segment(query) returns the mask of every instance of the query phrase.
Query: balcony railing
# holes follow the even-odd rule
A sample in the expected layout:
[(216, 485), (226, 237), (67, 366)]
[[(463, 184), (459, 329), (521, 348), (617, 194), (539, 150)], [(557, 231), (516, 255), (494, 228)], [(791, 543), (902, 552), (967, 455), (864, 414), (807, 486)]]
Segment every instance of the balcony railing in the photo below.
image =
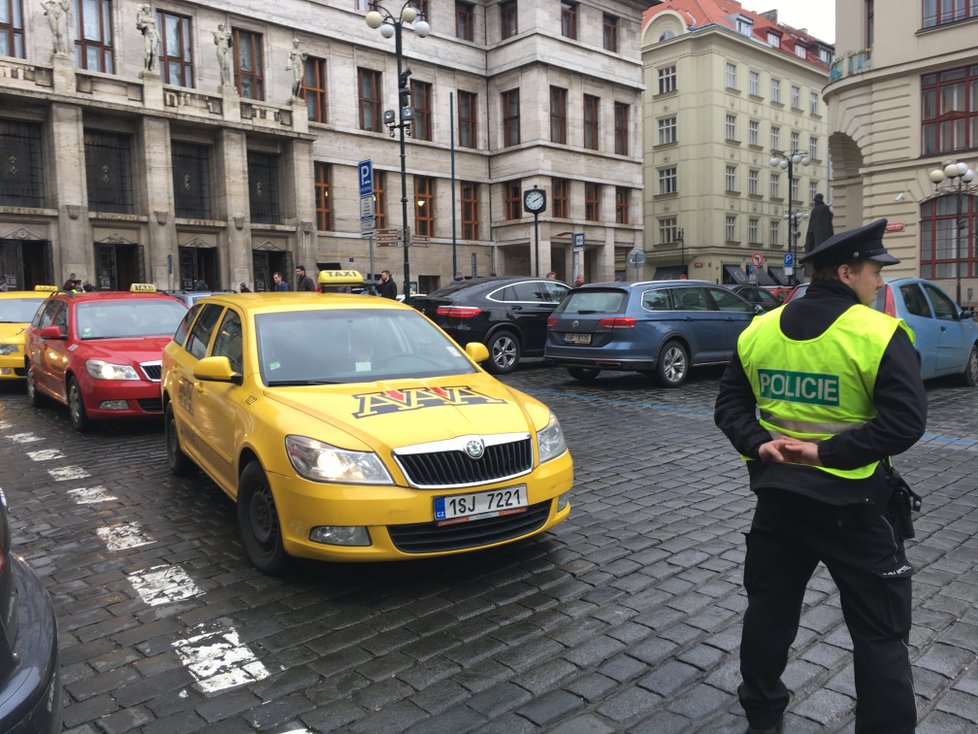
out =
[(838, 80), (844, 77), (859, 74), (872, 69), (872, 49), (865, 49), (860, 51), (850, 52), (835, 59), (830, 66), (829, 79), (830, 83)]

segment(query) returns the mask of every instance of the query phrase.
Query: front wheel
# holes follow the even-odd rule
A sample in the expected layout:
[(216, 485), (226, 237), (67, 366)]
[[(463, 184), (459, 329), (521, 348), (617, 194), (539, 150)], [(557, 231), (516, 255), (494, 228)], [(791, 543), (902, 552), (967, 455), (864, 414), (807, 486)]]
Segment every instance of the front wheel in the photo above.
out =
[(668, 388), (674, 388), (680, 386), (685, 380), (688, 375), (689, 367), (689, 358), (687, 350), (680, 342), (673, 340), (666, 343), (662, 349), (657, 360), (656, 371), (657, 378), (661, 386)]
[(82, 394), (77, 379), (71, 376), (68, 385), (68, 404), (69, 420), (72, 427), (79, 432), (87, 432), (91, 427), (92, 423), (87, 415)]
[(268, 575), (276, 575), (281, 573), (287, 568), (290, 559), (283, 546), (280, 523), (271, 489), (266, 476), (259, 462), (253, 461), (246, 466), (240, 477), (237, 498), (237, 515), (244, 545), (249, 558), (256, 568)]
[(168, 465), (172, 475), (183, 476), (188, 474), (194, 469), (191, 461), (182, 450), (179, 439), (172, 404), (167, 402), (164, 419), (164, 425)]
[(974, 387), (978, 382), (978, 345), (973, 345), (964, 371), (961, 375), (959, 379), (962, 385), (970, 387)]
[(35, 381), (34, 370), (32, 364), (28, 363), (26, 369), (26, 392), (29, 404), (35, 408), (41, 407), (45, 403), (45, 399), (38, 389)]
[(487, 345), (490, 357), (487, 363), (487, 370), (494, 374), (507, 374), (512, 372), (518, 364), (521, 354), (521, 347), (518, 339), (512, 331), (502, 330), (494, 334)]

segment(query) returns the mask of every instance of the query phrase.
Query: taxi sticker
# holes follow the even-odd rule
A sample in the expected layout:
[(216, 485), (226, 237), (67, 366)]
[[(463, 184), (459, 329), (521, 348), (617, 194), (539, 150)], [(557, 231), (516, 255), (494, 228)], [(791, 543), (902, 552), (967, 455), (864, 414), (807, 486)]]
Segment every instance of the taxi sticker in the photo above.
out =
[(353, 397), (359, 400), (359, 410), (352, 415), (356, 418), (361, 418), (417, 410), (430, 407), (484, 405), (491, 404), (503, 404), (507, 401), (483, 394), (467, 386), (455, 386), (451, 387), (415, 388), (400, 390), (390, 390), (370, 393), (356, 394)]

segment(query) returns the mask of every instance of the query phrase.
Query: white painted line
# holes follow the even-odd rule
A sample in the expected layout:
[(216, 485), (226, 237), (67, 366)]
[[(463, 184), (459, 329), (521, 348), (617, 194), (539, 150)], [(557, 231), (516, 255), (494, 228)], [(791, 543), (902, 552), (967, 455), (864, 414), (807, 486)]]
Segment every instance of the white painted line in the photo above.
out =
[(99, 485), (92, 487), (69, 490), (68, 493), (72, 500), (78, 504), (91, 504), (108, 501), (117, 500), (118, 498), (109, 494), (104, 486)]
[(7, 438), (17, 443), (28, 443), (43, 440), (43, 438), (32, 433), (20, 433), (18, 434), (12, 434), (7, 436)]
[(192, 636), (172, 644), (176, 651), (197, 681), (202, 691), (208, 694), (261, 680), (268, 676), (269, 672), (255, 656), (248, 646), (241, 643), (236, 629), (218, 622), (201, 624), (192, 630)]
[(131, 522), (111, 527), (98, 528), (96, 532), (106, 544), (109, 550), (123, 550), (153, 543), (155, 541), (143, 533), (141, 525), (137, 522)]
[(10, 422), (6, 421), (0, 421), (0, 430), (6, 430), (10, 428), (11, 428), (12, 424)]
[(197, 596), (203, 593), (181, 567), (176, 565), (159, 565), (142, 572), (130, 575), (129, 580), (146, 604), (154, 606), (187, 599)]
[(67, 466), (48, 470), (48, 472), (55, 481), (66, 481), (86, 478), (91, 476), (86, 470), (79, 466)]
[(44, 449), (42, 450), (27, 452), (28, 457), (37, 462), (50, 460), (64, 458), (63, 452), (57, 449)]

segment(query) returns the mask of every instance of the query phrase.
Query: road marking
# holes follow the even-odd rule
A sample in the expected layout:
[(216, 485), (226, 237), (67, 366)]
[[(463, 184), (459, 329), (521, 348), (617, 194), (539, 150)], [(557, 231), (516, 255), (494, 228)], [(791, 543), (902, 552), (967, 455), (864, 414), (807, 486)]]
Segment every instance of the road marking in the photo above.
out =
[(269, 673), (247, 645), (241, 643), (236, 629), (221, 622), (200, 624), (192, 630), (192, 635), (186, 639), (173, 643), (174, 648), (188, 669), (196, 679), (201, 691), (208, 694), (258, 681), (268, 677)]
[(142, 572), (129, 575), (128, 579), (145, 603), (152, 606), (188, 599), (203, 594), (201, 590), (179, 565), (159, 565)]
[(79, 466), (67, 466), (48, 470), (48, 472), (55, 481), (66, 481), (86, 478), (91, 476), (86, 470)]
[(63, 452), (57, 449), (43, 449), (45, 450), (31, 451), (27, 452), (28, 457), (37, 462), (50, 460), (64, 458)]
[(92, 487), (69, 490), (68, 493), (72, 500), (78, 504), (91, 504), (113, 500), (117, 500), (118, 498), (109, 494), (104, 486), (99, 485)]
[(21, 433), (17, 434), (11, 434), (6, 437), (17, 443), (28, 443), (43, 440), (42, 437), (32, 433)]
[(144, 534), (142, 527), (138, 522), (130, 522), (116, 526), (99, 528), (95, 531), (106, 544), (109, 551), (123, 550), (153, 543), (153, 539)]
[(12, 427), (12, 424), (8, 421), (0, 421), (0, 430), (6, 430)]

